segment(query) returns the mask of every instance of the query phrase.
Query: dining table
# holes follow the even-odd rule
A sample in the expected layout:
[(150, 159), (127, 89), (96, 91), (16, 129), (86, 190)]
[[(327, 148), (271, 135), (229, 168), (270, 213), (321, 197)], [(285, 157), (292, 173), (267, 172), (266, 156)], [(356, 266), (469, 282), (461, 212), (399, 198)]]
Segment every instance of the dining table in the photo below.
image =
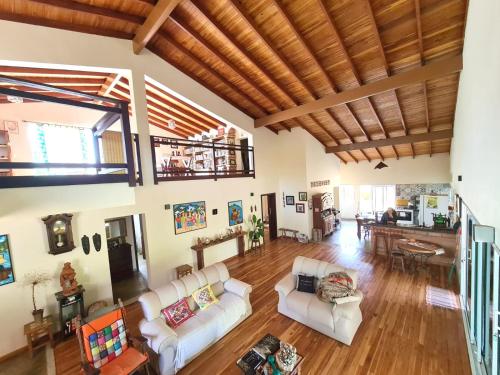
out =
[(441, 255), (445, 253), (444, 249), (438, 244), (426, 241), (410, 239), (399, 239), (397, 245), (400, 250), (401, 250), (411, 258), (411, 267), (413, 267), (413, 271), (416, 272), (418, 268), (417, 258), (420, 258), (420, 268), (428, 268), (428, 261), (431, 256)]

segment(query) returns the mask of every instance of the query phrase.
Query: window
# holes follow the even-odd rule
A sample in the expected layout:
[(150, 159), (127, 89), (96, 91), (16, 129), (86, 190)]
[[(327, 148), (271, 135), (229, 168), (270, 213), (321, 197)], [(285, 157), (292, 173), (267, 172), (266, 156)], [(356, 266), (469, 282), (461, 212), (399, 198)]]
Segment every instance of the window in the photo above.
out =
[[(39, 163), (95, 163), (95, 159), (93, 137), (91, 129), (69, 126), (63, 126), (50, 124), (28, 123), (28, 131), (34, 162)], [(95, 168), (78, 169), (76, 168), (48, 168), (46, 169), (37, 169), (36, 175), (56, 175), (79, 174), (96, 174)]]

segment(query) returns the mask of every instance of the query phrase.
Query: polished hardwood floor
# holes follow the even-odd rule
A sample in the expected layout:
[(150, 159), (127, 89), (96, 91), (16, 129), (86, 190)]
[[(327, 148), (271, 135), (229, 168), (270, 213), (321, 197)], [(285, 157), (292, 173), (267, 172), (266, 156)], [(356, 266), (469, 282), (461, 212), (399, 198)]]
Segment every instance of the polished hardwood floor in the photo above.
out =
[[(263, 255), (249, 255), (244, 258), (233, 258), (227, 261), (231, 276), (249, 283), (253, 286), (252, 299), (253, 315), (181, 370), (179, 374), (240, 374), (234, 362), (264, 334), (270, 333), (296, 346), (299, 353), (304, 356), (302, 374), (395, 374), (426, 374), (443, 374), (458, 375), (471, 373), (468, 358), (461, 313), (458, 307), (457, 286), (449, 289), (447, 285), (447, 270), (436, 266), (429, 272), (410, 274), (390, 270), (384, 257), (367, 252), (368, 244), (357, 239), (355, 224), (345, 221), (342, 229), (321, 243), (300, 244), (289, 239), (281, 239), (267, 243)], [(351, 346), (346, 346), (278, 313), (276, 308), (278, 299), (273, 287), (286, 273), (290, 272), (293, 259), (299, 255), (335, 262), (359, 270), (359, 287), (366, 297), (361, 305), (364, 320)], [(76, 340), (70, 340), (58, 345), (55, 350), (57, 374), (78, 374), (79, 356)], [(128, 318), (132, 331), (136, 331), (142, 313), (138, 304), (128, 306)]]

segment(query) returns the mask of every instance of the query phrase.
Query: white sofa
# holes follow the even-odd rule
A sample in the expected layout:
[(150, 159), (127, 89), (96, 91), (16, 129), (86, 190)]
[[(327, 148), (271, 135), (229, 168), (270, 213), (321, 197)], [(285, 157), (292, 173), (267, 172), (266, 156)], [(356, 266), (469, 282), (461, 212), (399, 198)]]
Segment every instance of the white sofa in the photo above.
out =
[(362, 321), (362, 315), (359, 306), (363, 298), (362, 291), (356, 290), (355, 295), (338, 300), (337, 304), (323, 302), (315, 294), (296, 291), (298, 274), (313, 276), (319, 279), (333, 272), (345, 272), (352, 278), (354, 288), (357, 288), (357, 270), (348, 269), (338, 265), (314, 259), (298, 256), (294, 261), (292, 271), (276, 284), (275, 289), (279, 295), (278, 312), (345, 344), (350, 345), (357, 330)]
[[(174, 374), (209, 346), (213, 344), (245, 319), (252, 314), (249, 296), (252, 289), (250, 285), (230, 277), (226, 266), (222, 263), (217, 263), (178, 280), (175, 280), (159, 288), (144, 294), (139, 298), (145, 318), (140, 322), (139, 327), (142, 335), (147, 339), (149, 347), (159, 355), (159, 370), (162, 375)], [(210, 306), (204, 310), (195, 309), (195, 316), (187, 320), (175, 329), (170, 328), (161, 314), (161, 310), (185, 297), (189, 297), (193, 292), (208, 284), (216, 284), (223, 293), (218, 296), (219, 303)]]

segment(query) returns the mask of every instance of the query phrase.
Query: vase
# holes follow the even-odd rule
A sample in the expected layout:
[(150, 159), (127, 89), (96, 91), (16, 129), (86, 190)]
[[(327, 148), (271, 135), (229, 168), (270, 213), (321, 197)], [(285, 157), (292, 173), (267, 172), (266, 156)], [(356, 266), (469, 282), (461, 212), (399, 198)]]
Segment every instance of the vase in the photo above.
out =
[(43, 319), (43, 315), (44, 311), (43, 309), (32, 310), (32, 314), (34, 318), (35, 323), (42, 323)]

